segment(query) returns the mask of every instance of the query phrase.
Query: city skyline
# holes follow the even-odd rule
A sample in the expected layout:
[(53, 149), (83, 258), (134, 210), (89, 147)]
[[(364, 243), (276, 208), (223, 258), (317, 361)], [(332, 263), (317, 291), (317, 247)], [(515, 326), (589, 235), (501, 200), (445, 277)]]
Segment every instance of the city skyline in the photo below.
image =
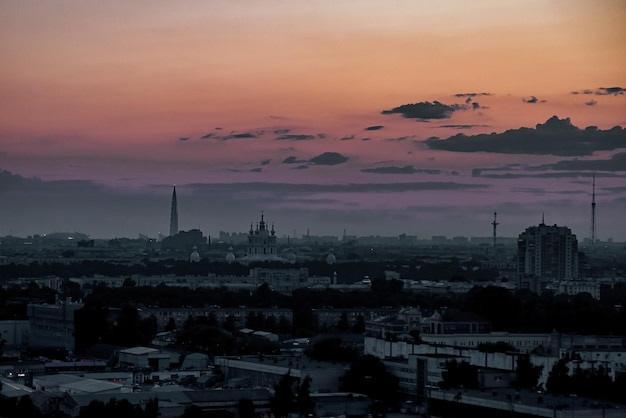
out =
[(21, 236), (58, 231), (79, 231), (98, 237), (168, 234), (172, 186), (176, 183), (180, 230), (197, 228), (214, 237), (220, 230), (245, 232), (263, 211), (268, 221), (276, 224), (277, 235), (342, 235), (344, 228), (350, 235), (491, 236), (493, 213), (497, 211), (499, 236), (516, 236), (529, 226), (539, 224), (543, 212), (547, 223), (570, 227), (580, 241), (591, 236), (592, 181), (595, 174), (596, 238), (626, 241), (626, 230), (621, 219), (626, 211), (626, 56), (624, 45), (626, 6), (620, 1), (415, 2), (411, 1), (267, 2), (262, 4), (233, 1), (148, 2), (139, 0), (104, 4), (69, 1), (50, 3), (3, 2), (0, 8), (0, 48), (4, 62), (0, 74), (0, 199), (0, 234)]

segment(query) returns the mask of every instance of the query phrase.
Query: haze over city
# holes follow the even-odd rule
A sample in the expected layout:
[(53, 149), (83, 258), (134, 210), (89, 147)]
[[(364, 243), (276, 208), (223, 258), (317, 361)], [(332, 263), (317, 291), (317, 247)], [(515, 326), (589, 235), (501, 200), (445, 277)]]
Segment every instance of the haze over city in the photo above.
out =
[(167, 233), (172, 185), (177, 185), (180, 230), (197, 228), (214, 237), (220, 230), (245, 232), (263, 211), (267, 221), (276, 225), (277, 235), (341, 235), (345, 229), (351, 235), (490, 236), (493, 211), (498, 213), (500, 236), (516, 236), (528, 226), (542, 222), (569, 226), (580, 240), (590, 236), (592, 178), (595, 174), (597, 238), (626, 241), (626, 70), (626, 4), (622, 1), (414, 1), (266, 1), (184, 1), (33, 2), (5, 1), (0, 4), (0, 169), (0, 235), (24, 235), (73, 230), (103, 238)]

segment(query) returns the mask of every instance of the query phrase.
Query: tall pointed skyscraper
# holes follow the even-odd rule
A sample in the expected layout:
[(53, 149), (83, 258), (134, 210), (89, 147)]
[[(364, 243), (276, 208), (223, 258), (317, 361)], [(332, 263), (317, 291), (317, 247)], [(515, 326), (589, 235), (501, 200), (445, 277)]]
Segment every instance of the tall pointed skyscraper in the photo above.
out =
[(170, 236), (175, 236), (178, 232), (178, 225), (177, 202), (176, 189), (174, 185), (171, 204), (170, 227)]

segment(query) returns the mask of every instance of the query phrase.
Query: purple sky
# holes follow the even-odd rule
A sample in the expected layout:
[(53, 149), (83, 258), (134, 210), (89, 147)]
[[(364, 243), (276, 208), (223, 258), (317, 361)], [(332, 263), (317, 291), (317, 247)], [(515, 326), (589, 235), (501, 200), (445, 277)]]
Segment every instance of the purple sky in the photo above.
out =
[(344, 229), (351, 235), (490, 236), (493, 212), (498, 212), (500, 236), (515, 236), (545, 216), (546, 222), (569, 226), (580, 239), (590, 236), (591, 175), (596, 175), (597, 237), (626, 241), (626, 61), (626, 6), (619, 0), (438, 2), (384, 1), (301, 2), (272, 0), (267, 2), (185, 0), (176, 4), (160, 0), (89, 2), (62, 0), (54, 3), (7, 0), (0, 5), (0, 170), (0, 236), (80, 231), (94, 237), (152, 235), (168, 232), (171, 185), (177, 185), (181, 229), (198, 228), (215, 237), (220, 230), (245, 232), (263, 211), (280, 236), (310, 234), (342, 236)]

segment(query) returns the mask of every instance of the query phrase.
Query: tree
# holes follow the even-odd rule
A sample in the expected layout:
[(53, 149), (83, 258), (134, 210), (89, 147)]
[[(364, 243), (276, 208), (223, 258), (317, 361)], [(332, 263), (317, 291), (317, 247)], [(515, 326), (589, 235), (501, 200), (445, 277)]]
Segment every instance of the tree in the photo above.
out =
[(310, 385), (311, 379), (307, 374), (304, 378), (298, 388), (296, 403), (298, 413), (302, 416), (307, 416), (313, 411), (314, 405), (313, 401), (310, 395)]
[(75, 311), (75, 338), (76, 352), (80, 353), (84, 353), (86, 349), (97, 343), (110, 342), (110, 335), (111, 333), (109, 323), (107, 319), (108, 315), (108, 309), (102, 305), (98, 305), (88, 302), (83, 308)]
[(183, 414), (180, 418), (205, 418), (206, 416), (201, 409), (201, 408), (195, 405), (191, 405), (186, 407)]
[(350, 326), (348, 316), (346, 312), (344, 310), (341, 315), (339, 320), (337, 324), (337, 328), (341, 331), (346, 331), (348, 330)]
[(235, 319), (233, 315), (232, 314), (227, 316), (224, 320), (222, 325), (222, 329), (229, 332), (234, 332), (236, 327)]
[(567, 394), (571, 393), (572, 387), (571, 383), (572, 379), (569, 375), (569, 371), (567, 366), (568, 358), (564, 358), (557, 361), (549, 373), (546, 384), (546, 390), (551, 393), (556, 393)]
[(158, 398), (154, 398), (146, 402), (144, 410), (143, 415), (144, 418), (158, 418), (159, 414)]
[(516, 372), (517, 376), (515, 384), (521, 388), (536, 388), (543, 366), (537, 366), (532, 364), (529, 354), (524, 354), (517, 357), (517, 363)]
[(292, 388), (292, 380), (290, 376), (290, 370), (284, 375), (282, 376), (279, 382), (275, 387), (275, 392), (270, 403), (272, 412), (276, 418), (286, 417), (294, 408), (294, 396)]
[(398, 400), (398, 392), (399, 382), (398, 378), (386, 370), (385, 366), (381, 360), (371, 355), (366, 355), (360, 357), (352, 363), (351, 367), (343, 377), (342, 380), (341, 390), (348, 392), (352, 392), (364, 394), (375, 400), (379, 401), (390, 407), (396, 407)]
[(358, 351), (353, 348), (342, 344), (342, 340), (338, 337), (326, 337), (328, 338), (318, 339), (313, 342), (311, 348), (307, 350), (306, 355), (314, 359), (326, 361), (343, 361), (347, 362), (355, 359), (358, 355)]
[(167, 331), (174, 331), (176, 328), (176, 322), (174, 318), (172, 317), (171, 316), (168, 320), (168, 321), (164, 328), (166, 332)]
[(456, 359), (446, 362), (446, 368), (442, 375), (443, 380), (440, 385), (445, 388), (478, 388), (478, 368), (465, 361), (458, 362)]
[(365, 323), (363, 315), (358, 315), (356, 318), (355, 324), (353, 325), (352, 330), (355, 333), (364, 333), (365, 331)]
[(254, 418), (255, 416), (255, 408), (254, 404), (251, 400), (246, 398), (242, 398), (241, 400), (240, 398), (238, 405), (239, 413), (239, 417), (242, 418)]

